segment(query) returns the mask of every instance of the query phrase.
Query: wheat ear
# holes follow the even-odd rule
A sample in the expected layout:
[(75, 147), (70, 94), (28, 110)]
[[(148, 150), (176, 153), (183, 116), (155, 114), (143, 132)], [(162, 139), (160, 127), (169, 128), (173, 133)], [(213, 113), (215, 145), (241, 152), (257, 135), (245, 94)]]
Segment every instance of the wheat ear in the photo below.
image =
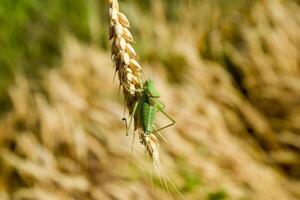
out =
[[(124, 100), (129, 111), (129, 115), (133, 115), (133, 108), (135, 103), (141, 95), (142, 90), (143, 88), (142, 69), (140, 65), (137, 60), (137, 56), (135, 51), (131, 44), (135, 41), (134, 40), (129, 30), (130, 25), (126, 15), (119, 11), (119, 5), (117, 0), (109, 0), (110, 7), (109, 12), (110, 19), (109, 36), (109, 40), (112, 40), (111, 55), (112, 60), (114, 63), (121, 87), (122, 87), (124, 96)], [(147, 151), (155, 162), (158, 161), (158, 140), (154, 134), (148, 135), (142, 132), (142, 127), (140, 127), (139, 123), (134, 123), (134, 129), (138, 131), (140, 138), (142, 144), (145, 145)], [(136, 118), (134, 121), (136, 122)]]
[(138, 97), (143, 85), (142, 80), (142, 69), (140, 65), (137, 60), (137, 56), (134, 49), (131, 44), (135, 41), (134, 40), (129, 30), (130, 25), (128, 19), (124, 14), (119, 11), (119, 6), (117, 0), (110, 0), (110, 5), (109, 14), (110, 18), (109, 39), (112, 40), (111, 55), (113, 63), (114, 62), (120, 83), (120, 87), (122, 87), (126, 104), (130, 114), (131, 114), (134, 103)]

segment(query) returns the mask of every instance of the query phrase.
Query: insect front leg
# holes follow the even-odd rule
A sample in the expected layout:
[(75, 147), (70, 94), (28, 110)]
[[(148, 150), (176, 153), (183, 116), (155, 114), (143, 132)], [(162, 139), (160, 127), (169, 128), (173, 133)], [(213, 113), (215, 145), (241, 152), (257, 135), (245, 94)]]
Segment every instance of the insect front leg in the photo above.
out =
[(123, 111), (123, 116), (122, 121), (124, 121), (126, 129), (127, 131), (128, 127), (127, 122), (127, 118), (125, 117), (126, 111), (126, 103), (124, 100)]
[(126, 131), (128, 129), (127, 120), (127, 118), (123, 117), (122, 120), (125, 124)]
[[(131, 126), (132, 120), (134, 117), (137, 110), (137, 109), (139, 102), (140, 101), (136, 101), (134, 104), (134, 106), (132, 114), (131, 114), (129, 123), (127, 128), (126, 135), (127, 137), (129, 135), (129, 131)], [(126, 118), (121, 119), (124, 120), (126, 123), (127, 125), (127, 121)]]

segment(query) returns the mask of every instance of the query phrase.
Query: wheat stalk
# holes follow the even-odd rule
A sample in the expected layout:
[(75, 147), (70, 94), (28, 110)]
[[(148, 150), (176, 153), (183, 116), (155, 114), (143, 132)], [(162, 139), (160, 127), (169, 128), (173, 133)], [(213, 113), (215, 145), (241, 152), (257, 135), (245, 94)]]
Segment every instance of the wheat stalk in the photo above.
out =
[[(110, 7), (109, 12), (110, 19), (109, 36), (109, 40), (112, 40), (111, 53), (111, 57), (114, 64), (116, 68), (116, 72), (118, 76), (120, 84), (119, 86), (123, 88), (124, 100), (126, 105), (129, 111), (129, 116), (133, 115), (133, 106), (140, 96), (143, 88), (142, 68), (137, 60), (138, 58), (134, 49), (131, 44), (135, 41), (134, 40), (129, 30), (130, 24), (125, 14), (121, 13), (119, 10), (119, 5), (117, 0), (109, 0)], [(136, 119), (135, 118), (134, 129), (138, 131), (141, 143), (145, 146), (147, 151), (150, 155), (154, 161), (159, 162), (158, 151), (158, 140), (154, 134), (149, 134), (151, 135), (144, 134), (142, 127), (140, 127), (140, 123), (136, 123)]]

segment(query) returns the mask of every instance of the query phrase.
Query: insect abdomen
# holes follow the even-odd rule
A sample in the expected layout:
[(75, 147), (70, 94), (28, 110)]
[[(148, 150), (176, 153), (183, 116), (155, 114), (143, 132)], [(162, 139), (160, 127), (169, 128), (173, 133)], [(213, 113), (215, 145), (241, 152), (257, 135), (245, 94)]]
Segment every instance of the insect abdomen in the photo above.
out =
[(146, 102), (145, 101), (142, 105), (141, 110), (142, 124), (144, 132), (149, 134), (150, 133), (151, 133), (153, 128), (155, 116), (155, 107)]

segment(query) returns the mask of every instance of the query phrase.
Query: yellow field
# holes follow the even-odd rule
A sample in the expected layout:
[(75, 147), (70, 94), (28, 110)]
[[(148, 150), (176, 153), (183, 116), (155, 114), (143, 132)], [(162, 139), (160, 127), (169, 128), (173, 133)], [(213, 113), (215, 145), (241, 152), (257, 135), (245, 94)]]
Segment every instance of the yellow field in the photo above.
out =
[[(136, 40), (134, 44), (146, 77), (153, 79), (161, 95), (161, 99), (166, 105), (166, 110), (176, 121), (176, 125), (161, 132), (168, 142), (160, 139), (160, 158), (165, 171), (186, 199), (233, 200), (296, 200), (300, 198), (300, 9), (298, 1), (260, 0), (238, 4), (234, 1), (225, 6), (219, 1), (175, 1), (171, 4), (160, 0), (150, 4), (147, 11), (133, 1), (121, 1), (120, 8), (129, 18), (133, 35)], [(114, 68), (110, 53), (107, 33), (109, 25), (104, 19), (108, 6), (93, 9), (91, 0), (90, 31), (91, 42), (83, 42), (70, 33), (66, 33), (61, 44), (61, 60), (56, 68), (43, 68), (39, 81), (16, 71), (15, 80), (7, 89), (12, 106), (0, 117), (0, 200), (26, 199), (55, 200), (83, 199), (104, 200), (109, 199), (126, 200), (175, 199), (181, 199), (170, 184), (169, 191), (160, 183), (160, 179), (146, 155), (144, 147), (136, 136), (131, 160), (132, 135), (125, 137), (126, 128), (122, 120), (124, 106), (122, 92), (118, 93), (118, 79), (113, 83)], [(105, 45), (97, 45), (97, 35), (105, 33)], [(159, 114), (157, 123), (162, 126), (167, 121)]]

